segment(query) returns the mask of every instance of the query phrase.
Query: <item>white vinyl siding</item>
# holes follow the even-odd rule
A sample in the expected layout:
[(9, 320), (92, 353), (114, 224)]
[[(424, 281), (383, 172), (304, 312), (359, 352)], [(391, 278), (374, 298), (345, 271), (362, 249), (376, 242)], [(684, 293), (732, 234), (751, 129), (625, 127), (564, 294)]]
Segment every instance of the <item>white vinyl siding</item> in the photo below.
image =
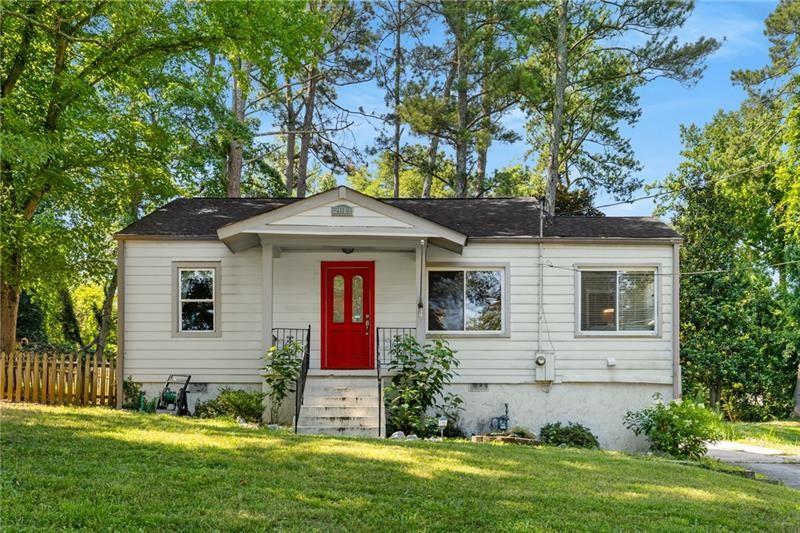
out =
[[(544, 316), (541, 349), (554, 353), (556, 382), (611, 382), (672, 384), (672, 270), (672, 245), (552, 244), (543, 245), (543, 262), (553, 265), (544, 267)], [(430, 246), (428, 253), (428, 262), (508, 263), (509, 333), (508, 338), (450, 338), (450, 345), (456, 349), (460, 363), (457, 381), (461, 383), (517, 383), (534, 382), (534, 354), (537, 348), (538, 308), (538, 261), (536, 244), (508, 244), (470, 243), (460, 255)], [(580, 264), (609, 265), (609, 269), (632, 265), (648, 265), (659, 270), (658, 295), (658, 335), (629, 337), (576, 337), (576, 295), (575, 268)], [(607, 367), (607, 358), (616, 358), (616, 367)]]
[[(171, 373), (191, 373), (193, 383), (261, 383), (260, 371), (263, 365), (261, 247), (233, 254), (221, 242), (151, 240), (126, 241), (125, 296), (125, 377), (132, 375), (136, 381), (157, 383)], [(544, 267), (544, 314), (541, 350), (553, 353), (556, 382), (672, 383), (672, 245), (545, 244), (543, 261), (553, 265)], [(506, 244), (469, 243), (461, 255), (430, 245), (427, 254), (428, 265), (505, 265), (507, 320), (505, 337), (448, 337), (460, 360), (457, 383), (533, 383), (538, 321), (538, 270), (537, 245), (533, 243)], [(317, 251), (284, 250), (273, 261), (273, 327), (312, 328), (312, 368), (319, 368), (320, 324), (320, 261), (375, 261), (375, 327), (415, 327), (417, 323), (415, 252), (361, 251), (346, 255), (336, 248)], [(647, 265), (658, 270), (657, 334), (647, 336), (576, 336), (577, 308), (575, 270), (580, 265), (606, 266), (610, 269)], [(172, 266), (174, 262), (220, 262), (220, 338), (172, 338)], [(616, 366), (608, 367), (607, 358), (615, 358)]]
[[(344, 200), (337, 200), (322, 206), (316, 207), (294, 215), (272, 222), (270, 226), (310, 226), (333, 227), (371, 227), (394, 228), (412, 228), (409, 224), (395, 219), (383, 214)], [(352, 216), (332, 216), (331, 207), (345, 205), (352, 208)]]
[[(128, 240), (125, 244), (125, 343), (124, 366), (125, 377), (132, 376), (137, 381), (147, 383), (163, 382), (170, 373), (191, 373), (193, 383), (261, 384), (260, 370), (262, 366), (262, 308), (261, 249), (256, 248), (233, 255), (222, 242), (177, 240)], [(218, 262), (219, 289), (215, 308), (218, 336), (211, 336), (206, 332), (187, 332), (174, 339), (177, 302), (173, 279), (177, 278), (178, 265), (207, 265)]]

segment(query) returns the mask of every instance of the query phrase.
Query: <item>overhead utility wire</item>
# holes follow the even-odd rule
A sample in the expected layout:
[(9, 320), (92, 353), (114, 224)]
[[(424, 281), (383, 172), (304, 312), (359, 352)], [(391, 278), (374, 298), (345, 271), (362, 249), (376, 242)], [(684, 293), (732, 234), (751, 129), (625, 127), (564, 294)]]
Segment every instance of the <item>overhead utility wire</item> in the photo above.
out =
[[(760, 265), (753, 265), (749, 266), (729, 269), (722, 269), (701, 271), (689, 272), (683, 272), (677, 273), (681, 276), (716, 274), (732, 272), (744, 270), (751, 270)], [(584, 272), (587, 270), (582, 270), (577, 268), (561, 266), (552, 264), (549, 260), (544, 263), (535, 263), (539, 266), (543, 266), (551, 268), (576, 272)], [(771, 268), (792, 264), (800, 263), (800, 260), (793, 260), (766, 265), (766, 267)], [(673, 276), (673, 273), (654, 273), (654, 275), (665, 276)]]
[[(643, 200), (655, 198), (678, 192), (673, 190), (669, 190), (635, 198), (597, 206), (592, 206), (593, 209), (599, 209), (621, 205), (634, 203)], [(764, 163), (710, 180), (706, 184), (715, 184), (730, 178), (771, 165), (780, 161), (780, 159), (776, 159)], [(701, 185), (687, 185), (678, 189), (677, 191), (701, 187)], [(568, 214), (580, 214), (584, 211), (575, 211)]]

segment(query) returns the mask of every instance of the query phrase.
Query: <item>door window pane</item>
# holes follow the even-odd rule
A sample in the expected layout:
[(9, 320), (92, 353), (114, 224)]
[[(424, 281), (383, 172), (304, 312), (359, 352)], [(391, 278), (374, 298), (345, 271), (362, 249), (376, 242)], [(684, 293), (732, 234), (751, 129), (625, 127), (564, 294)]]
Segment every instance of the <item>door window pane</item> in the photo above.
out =
[(486, 331), (500, 331), (502, 327), (502, 276), (500, 271), (466, 271), (466, 306), (465, 310), (467, 330)]
[(428, 278), (428, 329), (432, 331), (452, 331), (463, 330), (464, 326), (464, 271), (430, 271)]
[(616, 329), (616, 283), (617, 275), (616, 271), (586, 271), (581, 273), (581, 331), (612, 331)]
[(654, 272), (619, 272), (619, 303), (620, 309), (619, 326), (620, 330), (633, 331), (655, 331), (655, 291)]
[(352, 277), (352, 323), (363, 323), (363, 280), (362, 276), (357, 275)]
[(345, 285), (343, 276), (339, 275), (336, 275), (333, 280), (333, 323), (344, 323), (344, 299)]

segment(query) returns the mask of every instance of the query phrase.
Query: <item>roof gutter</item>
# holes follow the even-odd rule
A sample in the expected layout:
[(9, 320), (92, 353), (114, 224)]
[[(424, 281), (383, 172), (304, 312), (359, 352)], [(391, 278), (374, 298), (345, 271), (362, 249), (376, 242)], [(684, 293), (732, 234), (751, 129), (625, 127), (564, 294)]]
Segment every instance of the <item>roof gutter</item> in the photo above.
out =
[(621, 245), (630, 244), (634, 245), (649, 244), (668, 244), (683, 243), (683, 238), (677, 237), (639, 238), (615, 237), (537, 237), (526, 236), (522, 237), (469, 237), (468, 243), (500, 243), (504, 244), (521, 243), (538, 243), (542, 242), (556, 244), (604, 244)]
[(120, 241), (129, 240), (183, 240), (206, 241), (219, 241), (220, 239), (215, 235), (167, 235), (159, 234), (155, 235), (139, 234), (123, 234), (117, 233), (112, 236), (114, 240)]

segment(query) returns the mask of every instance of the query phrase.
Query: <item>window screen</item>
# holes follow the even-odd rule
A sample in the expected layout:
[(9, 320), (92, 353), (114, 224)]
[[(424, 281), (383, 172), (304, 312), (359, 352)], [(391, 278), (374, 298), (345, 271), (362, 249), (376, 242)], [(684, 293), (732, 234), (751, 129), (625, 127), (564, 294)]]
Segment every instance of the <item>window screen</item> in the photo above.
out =
[(602, 271), (581, 271), (580, 318), (580, 331), (655, 331), (656, 321), (655, 271), (622, 271), (618, 270)]

